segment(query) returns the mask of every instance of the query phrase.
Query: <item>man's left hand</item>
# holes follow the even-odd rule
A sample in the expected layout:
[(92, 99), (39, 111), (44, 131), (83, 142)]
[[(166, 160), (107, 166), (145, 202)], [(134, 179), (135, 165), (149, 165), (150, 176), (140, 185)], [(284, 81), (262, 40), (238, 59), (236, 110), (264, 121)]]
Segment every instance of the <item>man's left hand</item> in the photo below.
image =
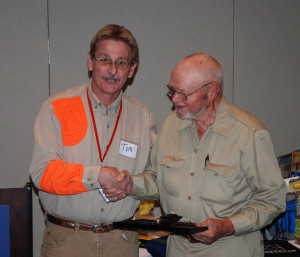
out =
[(207, 227), (208, 229), (202, 232), (196, 233), (192, 235), (195, 239), (201, 242), (206, 244), (210, 244), (214, 242), (218, 239), (222, 237), (232, 235), (234, 232), (234, 227), (230, 219), (221, 220), (221, 219), (208, 218), (208, 219), (203, 222), (197, 223), (196, 224), (197, 227)]

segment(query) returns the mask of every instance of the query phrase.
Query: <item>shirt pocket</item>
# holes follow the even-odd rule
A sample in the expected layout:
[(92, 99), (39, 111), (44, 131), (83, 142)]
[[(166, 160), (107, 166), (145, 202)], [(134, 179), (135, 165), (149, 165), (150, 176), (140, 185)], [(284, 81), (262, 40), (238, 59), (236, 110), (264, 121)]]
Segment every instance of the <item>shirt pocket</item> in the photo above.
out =
[(168, 194), (176, 197), (180, 195), (180, 193), (182, 185), (182, 176), (184, 172), (184, 167), (185, 159), (178, 158), (167, 156), (159, 163), (162, 167), (162, 182), (164, 191)]
[(217, 164), (207, 161), (206, 166), (205, 164), (204, 171), (200, 177), (200, 198), (203, 198), (205, 200), (218, 203), (231, 203), (233, 199), (234, 185), (234, 178), (236, 167), (234, 166), (230, 166)]

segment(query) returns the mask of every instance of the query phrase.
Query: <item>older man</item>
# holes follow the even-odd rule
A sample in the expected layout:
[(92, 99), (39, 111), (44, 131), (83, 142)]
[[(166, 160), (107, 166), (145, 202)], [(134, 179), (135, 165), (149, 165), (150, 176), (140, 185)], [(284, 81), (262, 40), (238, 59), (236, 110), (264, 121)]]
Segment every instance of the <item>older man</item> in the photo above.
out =
[[(91, 256), (95, 257), (138, 256), (138, 233), (131, 231), (114, 230), (111, 223), (131, 217), (140, 202), (132, 197), (127, 197), (120, 201), (113, 203), (108, 203), (106, 198), (101, 194), (101, 185), (107, 185), (107, 173), (116, 175), (117, 170), (109, 170), (104, 166), (113, 166), (121, 170), (125, 169), (130, 170), (132, 175), (143, 171), (156, 135), (155, 123), (149, 110), (139, 101), (123, 93), (122, 89), (129, 78), (133, 77), (138, 63), (138, 45), (132, 34), (122, 26), (116, 25), (107, 25), (98, 31), (91, 42), (88, 57), (88, 67), (91, 78), (87, 84), (64, 91), (53, 96), (44, 102), (36, 121), (34, 135), (34, 146), (30, 171), (33, 182), (40, 190), (39, 196), (46, 213), (47, 226), (44, 235), (41, 256), (53, 257), (62, 256), (80, 257), (85, 256)], [(121, 191), (123, 181), (115, 185)]]
[[(176, 110), (167, 117), (163, 124), (151, 153), (149, 164), (143, 173), (133, 176), (133, 187), (132, 194), (140, 199), (160, 199), (162, 207), (166, 213), (173, 212), (183, 217), (183, 221), (195, 222), (198, 227), (208, 226), (207, 231), (196, 233), (192, 237), (171, 235), (168, 240), (167, 253), (169, 257), (179, 256), (198, 257), (202, 256), (219, 257), (263, 256), (263, 243), (260, 229), (267, 225), (279, 214), (285, 210), (286, 189), (274, 152), (270, 136), (263, 124), (253, 115), (229, 103), (222, 94), (223, 74), (221, 66), (213, 57), (203, 54), (194, 54), (183, 59), (175, 67), (172, 73), (169, 87), (169, 95), (173, 102)], [(108, 190), (108, 196), (113, 200), (120, 198)], [(129, 194), (131, 189), (129, 183), (127, 189)]]

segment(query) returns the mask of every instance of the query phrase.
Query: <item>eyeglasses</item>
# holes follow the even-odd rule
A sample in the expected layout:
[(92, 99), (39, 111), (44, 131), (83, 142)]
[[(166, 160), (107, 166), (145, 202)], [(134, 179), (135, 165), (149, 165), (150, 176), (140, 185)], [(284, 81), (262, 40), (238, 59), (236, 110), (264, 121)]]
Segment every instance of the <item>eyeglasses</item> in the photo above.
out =
[(101, 57), (97, 59), (95, 56), (93, 56), (98, 64), (102, 67), (109, 67), (113, 64), (111, 63), (115, 63), (117, 69), (123, 70), (125, 69), (132, 64), (132, 63), (125, 59), (119, 59), (113, 62), (112, 59), (111, 59), (107, 57)]
[(181, 100), (183, 101), (187, 101), (187, 98), (191, 95), (197, 92), (205, 87), (210, 84), (211, 84), (213, 83), (208, 83), (204, 85), (203, 85), (199, 88), (198, 88), (194, 91), (188, 94), (186, 94), (179, 90), (175, 89), (172, 85), (168, 84), (167, 86), (169, 90), (169, 93), (168, 91), (167, 95), (171, 100), (176, 93), (177, 93)]

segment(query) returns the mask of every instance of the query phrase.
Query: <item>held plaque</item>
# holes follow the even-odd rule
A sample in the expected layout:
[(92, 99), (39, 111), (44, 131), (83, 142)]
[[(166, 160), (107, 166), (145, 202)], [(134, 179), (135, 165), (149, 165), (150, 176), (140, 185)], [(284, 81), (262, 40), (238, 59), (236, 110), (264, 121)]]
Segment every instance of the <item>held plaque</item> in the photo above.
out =
[(178, 222), (182, 217), (175, 214), (169, 214), (165, 216), (162, 216), (158, 219), (153, 220), (149, 219), (143, 219), (131, 220), (131, 219), (123, 221), (113, 223), (113, 227), (117, 229), (132, 230), (140, 230), (161, 231), (165, 231), (170, 232), (174, 234), (181, 235), (191, 235), (198, 232), (201, 232), (207, 229), (207, 227), (196, 227), (195, 223), (182, 222)]

